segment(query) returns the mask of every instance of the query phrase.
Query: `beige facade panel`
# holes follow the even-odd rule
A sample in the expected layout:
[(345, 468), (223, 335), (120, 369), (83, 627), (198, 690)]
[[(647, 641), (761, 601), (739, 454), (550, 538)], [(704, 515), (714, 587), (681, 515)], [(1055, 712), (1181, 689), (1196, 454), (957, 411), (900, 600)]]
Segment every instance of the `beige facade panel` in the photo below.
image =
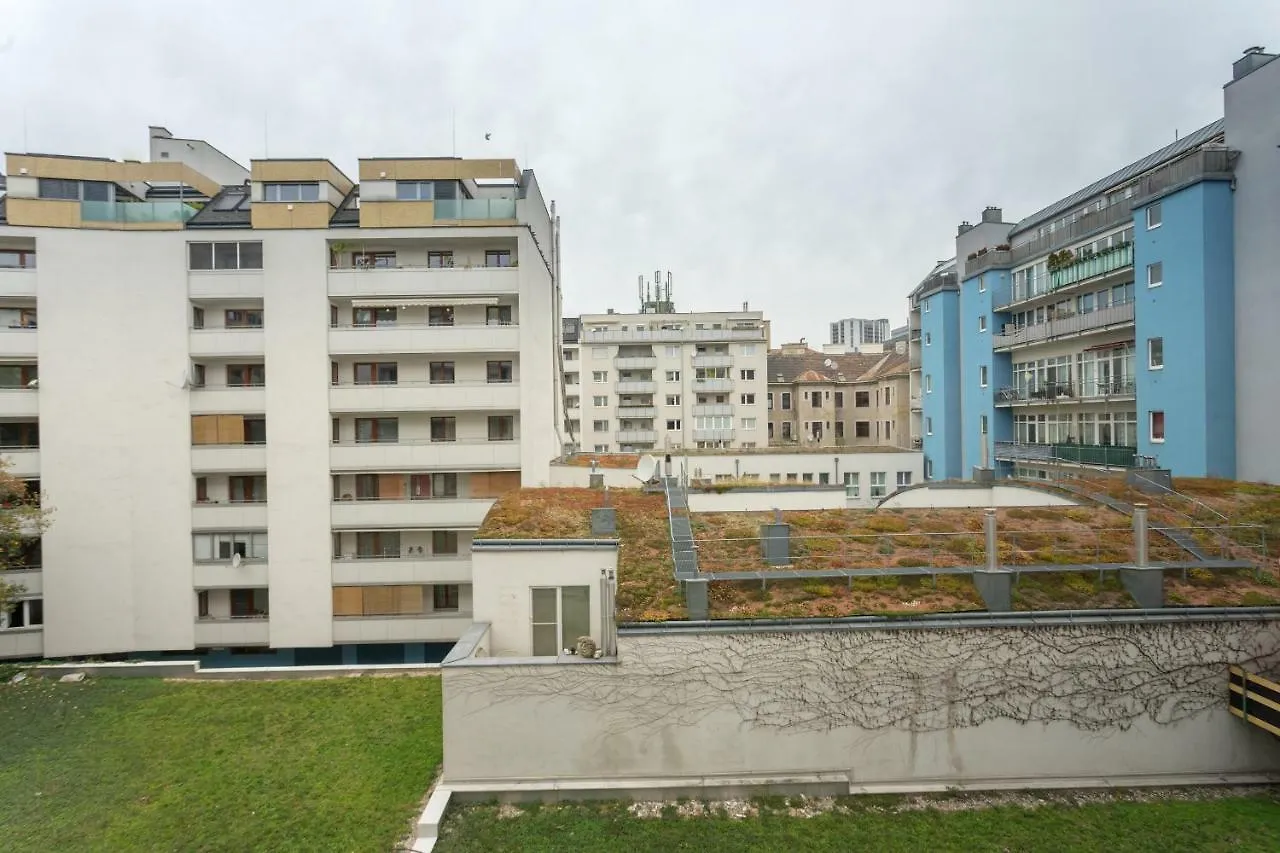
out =
[(53, 157), (22, 154), (7, 154), (6, 159), (6, 174), (23, 176), (38, 178), (57, 178), (79, 180), (108, 181), (118, 183), (142, 182), (151, 183), (184, 183), (211, 197), (222, 188), (217, 182), (195, 171), (185, 164), (176, 162), (126, 162), (106, 160)]
[(317, 160), (251, 160), (251, 180), (257, 182), (327, 182), (339, 190), (344, 196), (352, 190), (354, 183), (328, 159)]
[(334, 209), (328, 202), (254, 202), (251, 207), (251, 224), (254, 229), (305, 229), (328, 228)]
[(8, 197), (6, 211), (7, 222), (11, 225), (46, 227), (81, 228), (81, 206), (79, 201), (44, 199), (33, 199)]
[(384, 228), (429, 226), (435, 224), (434, 213), (434, 203), (427, 201), (393, 201), (361, 202), (360, 209), (360, 228)]
[(361, 181), (372, 180), (414, 180), (519, 179), (520, 167), (514, 159), (411, 158), (398, 159), (394, 158), (380, 159), (361, 159), (359, 166), (359, 177)]

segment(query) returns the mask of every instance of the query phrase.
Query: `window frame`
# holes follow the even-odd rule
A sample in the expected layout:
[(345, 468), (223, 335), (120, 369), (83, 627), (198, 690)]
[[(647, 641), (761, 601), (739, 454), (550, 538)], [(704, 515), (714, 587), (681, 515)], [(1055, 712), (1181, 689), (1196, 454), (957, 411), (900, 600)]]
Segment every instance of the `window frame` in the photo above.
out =
[[(1151, 337), (1147, 339), (1148, 370), (1153, 371), (1163, 370), (1165, 366), (1163, 347), (1163, 336)], [(1159, 361), (1157, 362), (1155, 357), (1158, 350)]]
[(1162, 205), (1161, 201), (1156, 201), (1146, 207), (1144, 217), (1145, 224), (1148, 231), (1162, 227), (1163, 222)]
[[(1152, 444), (1162, 444), (1166, 442), (1167, 434), (1167, 418), (1164, 410), (1152, 410), (1148, 412), (1149, 438)], [(1159, 428), (1157, 437), (1157, 423)]]
[[(1155, 261), (1146, 265), (1146, 270), (1147, 288), (1152, 289), (1163, 286), (1163, 261)], [(1158, 278), (1153, 279), (1153, 273), (1158, 273)]]

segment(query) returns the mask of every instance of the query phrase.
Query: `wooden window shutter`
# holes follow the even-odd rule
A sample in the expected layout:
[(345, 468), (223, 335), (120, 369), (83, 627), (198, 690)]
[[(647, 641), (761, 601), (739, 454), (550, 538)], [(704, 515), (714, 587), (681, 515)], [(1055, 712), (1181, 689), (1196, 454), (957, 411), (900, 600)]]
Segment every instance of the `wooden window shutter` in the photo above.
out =
[(334, 616), (363, 616), (363, 603), (362, 588), (354, 586), (346, 587), (333, 587), (333, 610)]
[(424, 610), (423, 586), (397, 586), (398, 612), (401, 614), (421, 614)]
[(218, 443), (223, 444), (244, 444), (244, 417), (240, 415), (218, 415), (217, 431)]
[(403, 475), (395, 474), (380, 474), (378, 484), (378, 497), (381, 499), (401, 499), (405, 497), (405, 479)]
[(397, 611), (396, 604), (396, 587), (386, 586), (371, 586), (362, 588), (364, 593), (364, 615), (369, 616), (396, 615)]
[(472, 497), (481, 498), (493, 497), (497, 495), (491, 494), (491, 475), (486, 472), (478, 472), (470, 474), (470, 493)]
[(218, 415), (199, 415), (191, 417), (192, 431), (192, 444), (218, 444)]
[(490, 480), (489, 484), (491, 492), (491, 496), (496, 497), (512, 490), (519, 489), (521, 485), (520, 472), (516, 471), (508, 471), (506, 472), (494, 472), (489, 475)]

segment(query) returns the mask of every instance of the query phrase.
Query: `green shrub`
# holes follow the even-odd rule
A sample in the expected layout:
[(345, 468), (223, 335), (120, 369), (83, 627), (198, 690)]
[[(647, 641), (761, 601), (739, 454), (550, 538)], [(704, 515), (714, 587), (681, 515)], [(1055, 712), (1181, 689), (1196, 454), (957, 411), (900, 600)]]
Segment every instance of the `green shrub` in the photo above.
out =
[(895, 565), (899, 567), (924, 567), (929, 565), (929, 560), (918, 557), (900, 557), (895, 561)]

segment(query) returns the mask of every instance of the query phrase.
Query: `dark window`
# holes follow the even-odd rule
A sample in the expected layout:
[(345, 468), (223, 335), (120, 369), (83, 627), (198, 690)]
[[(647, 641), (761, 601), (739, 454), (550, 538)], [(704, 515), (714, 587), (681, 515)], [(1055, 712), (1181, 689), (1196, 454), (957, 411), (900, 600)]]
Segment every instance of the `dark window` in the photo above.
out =
[(54, 178), (40, 178), (38, 182), (38, 197), (44, 199), (73, 200), (80, 201), (80, 190), (79, 181)]
[(213, 248), (214, 270), (234, 270), (239, 268), (238, 243), (214, 243)]
[(266, 422), (265, 418), (245, 418), (243, 422), (244, 429), (245, 443), (250, 444), (266, 444)]
[(355, 363), (354, 368), (355, 384), (398, 384), (398, 364), (394, 362), (387, 363)]
[(331, 440), (334, 444), (340, 442), (340, 420), (337, 418), (332, 418), (331, 423)]
[(331, 362), (331, 385), (338, 385), (340, 380), (339, 373), (339, 364), (336, 362)]
[(194, 270), (209, 270), (213, 269), (213, 243), (189, 243), (189, 269)]
[(398, 418), (356, 418), (355, 423), (355, 429), (356, 443), (394, 443), (398, 441)]
[(263, 328), (263, 311), (259, 309), (227, 309), (225, 313), (224, 325), (229, 328)]
[(358, 557), (399, 557), (401, 553), (399, 532), (361, 532), (356, 534), (356, 551)]
[(431, 497), (442, 498), (456, 498), (458, 494), (457, 473), (439, 473), (430, 475), (431, 479)]
[(459, 197), (458, 186), (458, 181), (434, 181), (434, 195), (436, 199), (442, 199), (451, 200)]
[(9, 423), (0, 423), (0, 447), (9, 448), (39, 448), (39, 429), (38, 422), (11, 422)]
[(455, 370), (454, 362), (430, 362), (429, 366), (430, 376), (430, 382), (437, 384), (452, 384), (455, 380)]
[(843, 408), (843, 400), (844, 394), (840, 390), (835, 393), (835, 402), (834, 404), (837, 409)]
[(228, 479), (229, 487), (229, 501), (233, 503), (253, 503), (267, 501), (266, 476), (233, 476)]
[(208, 487), (207, 477), (197, 477), (195, 481), (196, 502), (206, 502), (209, 500), (208, 495)]
[(451, 416), (447, 417), (432, 417), (430, 420), (430, 427), (431, 441), (436, 442), (451, 442), (456, 440), (456, 418)]
[(511, 325), (513, 321), (512, 318), (512, 310), (511, 306), (502, 305), (498, 306), (488, 306), (486, 309), (486, 325)]
[(265, 365), (232, 365), (228, 364), (226, 368), (226, 385), (234, 387), (260, 387), (265, 385)]
[(868, 407), (870, 404), (870, 397), (868, 391), (855, 391), (855, 407)]
[(449, 584), (451, 585), (437, 585), (433, 586), (433, 610), (457, 610), (459, 606), (459, 585)]
[(108, 202), (112, 200), (112, 194), (113, 184), (108, 182), (96, 181), (83, 181), (81, 185), (82, 189), (82, 198), (86, 201)]
[(511, 252), (508, 250), (491, 250), (485, 252), (485, 267), (507, 267), (511, 266)]
[(27, 388), (38, 379), (38, 365), (0, 365), (0, 387), (9, 388)]
[(195, 329), (204, 329), (204, 309), (198, 306), (193, 306), (192, 321), (192, 327)]
[(514, 439), (514, 417), (509, 415), (501, 416), (488, 416), (488, 439), (491, 441), (509, 441)]
[(206, 375), (205, 365), (197, 363), (192, 364), (192, 385), (195, 387), (205, 387)]
[(428, 313), (429, 326), (454, 326), (454, 310), (453, 306), (430, 306)]
[(456, 531), (432, 531), (432, 553), (435, 555), (456, 555), (458, 552), (458, 535)]
[(259, 270), (263, 268), (263, 244), (259, 241), (239, 242), (239, 269), (246, 270)]
[(358, 474), (355, 478), (355, 487), (356, 491), (355, 495), (357, 500), (375, 500), (379, 498), (380, 494), (380, 475), (376, 474)]
[(843, 438), (845, 431), (845, 425), (843, 421), (835, 421), (835, 438)]
[(870, 422), (864, 421), (855, 421), (855, 437), (860, 438), (866, 438), (870, 437)]
[(511, 361), (489, 361), (487, 364), (487, 382), (492, 383), (509, 383), (513, 381), (513, 366)]
[(452, 251), (442, 251), (438, 252), (428, 252), (428, 268), (450, 268), (454, 266), (453, 255)]

